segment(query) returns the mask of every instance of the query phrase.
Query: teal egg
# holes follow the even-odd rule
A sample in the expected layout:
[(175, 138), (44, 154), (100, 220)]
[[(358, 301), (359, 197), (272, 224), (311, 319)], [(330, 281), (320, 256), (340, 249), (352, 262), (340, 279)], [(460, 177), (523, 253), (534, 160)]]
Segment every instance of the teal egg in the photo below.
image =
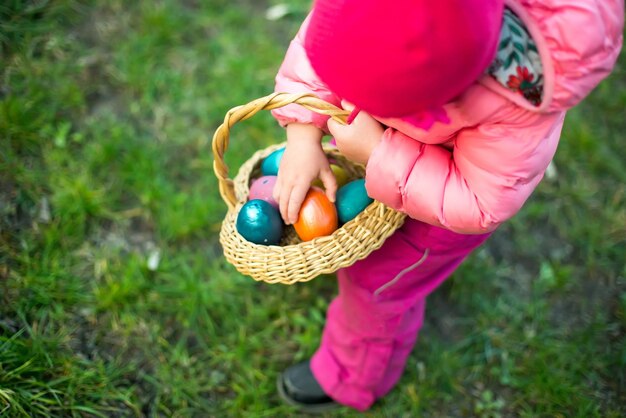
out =
[(353, 219), (369, 205), (373, 202), (373, 199), (368, 196), (367, 193), (364, 179), (358, 179), (350, 182), (343, 186), (337, 191), (336, 198), (336, 204), (339, 220), (343, 224)]
[(261, 167), (261, 171), (264, 176), (273, 175), (277, 175), (283, 155), (285, 151), (284, 147), (273, 152), (265, 158), (262, 162)]
[(256, 244), (269, 245), (273, 245), (278, 244), (282, 236), (283, 230), (283, 223), (279, 211), (266, 201), (258, 199), (254, 199), (245, 203), (238, 214), (236, 224), (237, 231), (247, 240)]

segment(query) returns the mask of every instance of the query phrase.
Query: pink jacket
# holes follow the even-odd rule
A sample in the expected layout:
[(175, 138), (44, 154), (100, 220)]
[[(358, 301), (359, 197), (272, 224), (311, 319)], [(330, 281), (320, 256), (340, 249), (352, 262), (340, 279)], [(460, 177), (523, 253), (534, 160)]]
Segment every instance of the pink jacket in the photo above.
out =
[[(379, 120), (389, 128), (372, 154), (366, 168), (366, 187), (371, 197), (406, 213), (412, 218), (461, 233), (482, 233), (491, 231), (518, 211), (540, 181), (556, 150), (566, 110), (577, 104), (612, 70), (622, 46), (624, 15), (624, 0), (510, 0), (505, 3), (523, 22), (537, 45), (543, 66), (544, 82), (543, 100), (538, 108), (488, 75), (483, 76), (455, 100), (444, 106), (450, 123), (437, 122), (428, 130), (421, 129), (409, 118)], [(327, 89), (312, 70), (303, 47), (308, 18), (291, 44), (276, 79), (276, 91), (295, 93), (310, 92), (339, 107), (341, 99)], [(327, 118), (295, 105), (290, 105), (271, 112), (283, 126), (292, 122), (311, 123), (325, 130)]]

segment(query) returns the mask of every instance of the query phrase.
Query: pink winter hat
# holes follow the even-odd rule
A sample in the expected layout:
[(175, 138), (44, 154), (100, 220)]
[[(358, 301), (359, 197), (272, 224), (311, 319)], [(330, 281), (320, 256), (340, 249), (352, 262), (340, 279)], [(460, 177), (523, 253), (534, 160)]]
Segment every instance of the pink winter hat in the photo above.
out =
[(445, 104), (463, 91), (485, 71), (494, 57), (499, 37), (503, 11), (503, 0), (316, 0), (306, 35), (305, 47), (312, 66), (320, 78), (333, 92), (366, 111), (379, 117), (402, 117)]

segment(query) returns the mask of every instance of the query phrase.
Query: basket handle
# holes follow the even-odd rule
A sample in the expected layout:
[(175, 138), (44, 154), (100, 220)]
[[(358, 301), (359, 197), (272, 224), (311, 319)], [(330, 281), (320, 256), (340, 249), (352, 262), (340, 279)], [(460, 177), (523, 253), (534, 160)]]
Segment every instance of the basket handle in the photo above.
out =
[(302, 106), (317, 113), (330, 116), (334, 120), (345, 125), (349, 112), (322, 100), (310, 93), (300, 94), (275, 93), (252, 101), (247, 104), (235, 107), (228, 111), (222, 124), (217, 129), (213, 137), (212, 146), (214, 157), (214, 171), (218, 179), (220, 194), (230, 210), (234, 208), (236, 203), (233, 180), (228, 177), (228, 167), (224, 160), (224, 155), (229, 143), (229, 136), (231, 127), (238, 122), (249, 118), (261, 110), (270, 110), (278, 108), (294, 103)]

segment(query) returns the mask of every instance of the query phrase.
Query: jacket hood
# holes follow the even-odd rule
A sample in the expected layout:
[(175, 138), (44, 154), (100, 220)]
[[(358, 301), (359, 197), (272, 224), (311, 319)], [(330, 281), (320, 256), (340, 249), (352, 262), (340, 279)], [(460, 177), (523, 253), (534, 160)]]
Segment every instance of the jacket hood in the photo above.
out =
[(504, 3), (522, 20), (531, 36), (537, 45), (543, 68), (544, 84), (541, 104), (537, 106), (529, 102), (522, 96), (505, 88), (489, 74), (480, 78), (480, 83), (527, 109), (538, 112), (563, 111), (575, 106), (595, 88), (612, 70), (622, 48), (624, 24), (624, 0), (508, 0)]

